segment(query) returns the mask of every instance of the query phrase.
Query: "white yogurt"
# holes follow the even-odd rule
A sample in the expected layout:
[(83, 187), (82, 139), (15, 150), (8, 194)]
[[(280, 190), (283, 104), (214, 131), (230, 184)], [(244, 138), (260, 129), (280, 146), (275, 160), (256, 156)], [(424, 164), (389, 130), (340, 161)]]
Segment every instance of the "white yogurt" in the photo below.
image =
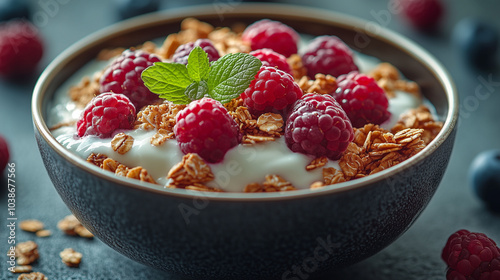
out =
[[(265, 142), (250, 146), (244, 145), (239, 145), (228, 151), (221, 163), (209, 164), (216, 179), (206, 184), (210, 186), (220, 188), (226, 191), (241, 192), (246, 185), (254, 182), (261, 183), (267, 174), (276, 174), (281, 176), (297, 188), (309, 188), (311, 183), (322, 180), (322, 168), (306, 171), (305, 166), (312, 161), (315, 157), (291, 152), (287, 147), (283, 137), (272, 142)], [(156, 131), (147, 131), (140, 129), (125, 132), (134, 138), (133, 148), (123, 156), (111, 148), (111, 138), (103, 139), (93, 136), (78, 138), (74, 137), (76, 133), (76, 126), (63, 127), (52, 132), (57, 141), (80, 157), (87, 158), (92, 152), (104, 154), (128, 166), (142, 166), (160, 184), (165, 186), (168, 182), (166, 176), (170, 168), (182, 160), (183, 154), (180, 150), (175, 139), (169, 140), (161, 146), (153, 146), (149, 141)], [(76, 73), (61, 86), (55, 96), (48, 120), (49, 127), (58, 123), (79, 119), (82, 110), (73, 104), (67, 94), (70, 87), (77, 84), (85, 76), (91, 75), (105, 66), (106, 62), (90, 62)], [(380, 126), (389, 130), (397, 121), (400, 115), (411, 108), (415, 108), (422, 102), (413, 95), (403, 92), (396, 92), (396, 97), (389, 99), (389, 110), (393, 116)], [(363, 55), (356, 55), (356, 62), (362, 72), (368, 72), (380, 61)], [(339, 168), (337, 161), (329, 160), (327, 167)]]

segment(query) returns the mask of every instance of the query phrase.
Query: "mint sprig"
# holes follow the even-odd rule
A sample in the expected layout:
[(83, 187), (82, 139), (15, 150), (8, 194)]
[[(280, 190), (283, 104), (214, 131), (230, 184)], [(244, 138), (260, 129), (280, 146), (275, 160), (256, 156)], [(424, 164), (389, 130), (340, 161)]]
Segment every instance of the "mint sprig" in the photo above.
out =
[(200, 47), (195, 47), (188, 56), (188, 64), (157, 62), (143, 71), (141, 76), (145, 84), (151, 92), (158, 94), (160, 98), (166, 99), (176, 104), (187, 104), (194, 100), (200, 99), (206, 96), (210, 97), (224, 104), (239, 96), (251, 83), (262, 64), (260, 60), (253, 56), (245, 53), (228, 54), (222, 57), (210, 65), (207, 53)]

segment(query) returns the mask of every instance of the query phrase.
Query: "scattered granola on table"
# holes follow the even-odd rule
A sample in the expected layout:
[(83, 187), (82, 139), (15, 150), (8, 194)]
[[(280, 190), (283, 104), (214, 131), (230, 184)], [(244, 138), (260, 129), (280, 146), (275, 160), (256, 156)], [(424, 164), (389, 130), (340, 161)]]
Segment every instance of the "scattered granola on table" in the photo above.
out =
[(80, 222), (74, 215), (69, 215), (64, 218), (58, 222), (57, 227), (66, 234), (68, 235), (77, 236), (88, 238), (93, 238), (93, 234), (88, 231)]
[[(120, 59), (130, 59), (130, 65), (106, 66), (78, 78), (80, 82), (70, 85), (65, 93), (75, 108), (80, 110), (92, 100), (100, 100), (102, 87), (113, 88), (106, 92), (107, 102), (92, 105), (96, 112), (120, 110), (127, 117), (117, 124), (118, 115), (100, 113), (86, 118), (62, 120), (52, 126), (53, 133), (83, 125), (85, 133), (64, 134), (57, 140), (77, 149), (79, 140), (86, 153), (80, 156), (100, 168), (116, 175), (158, 185), (164, 188), (212, 192), (234, 191), (247, 192), (277, 192), (306, 188), (315, 189), (372, 175), (403, 162), (425, 148), (441, 130), (444, 123), (435, 119), (433, 106), (427, 104), (418, 84), (405, 78), (394, 65), (349, 51), (349, 47), (335, 36), (319, 36), (307, 42), (302, 55), (294, 50), (300, 40), (281, 42), (278, 46), (264, 45), (258, 48), (253, 25), (215, 26), (189, 17), (181, 23), (179, 32), (168, 34), (159, 44), (149, 41), (137, 46), (102, 50), (96, 60), (112, 65)], [(342, 55), (343, 66), (329, 64), (331, 52), (323, 51), (328, 47), (313, 42), (327, 42), (346, 50)], [(92, 236), (84, 227), (69, 228), (70, 235)], [(108, 67), (117, 67), (128, 77), (112, 77)], [(86, 149), (93, 143), (106, 143), (106, 148)], [(278, 22), (265, 23), (278, 24), (293, 35), (296, 31)], [(139, 57), (147, 62), (147, 69), (135, 59)], [(45, 235), (50, 233), (37, 230), (33, 224), (30, 230)], [(102, 128), (111, 128), (112, 133), (100, 132)], [(287, 160), (289, 154), (300, 155)]]
[(19, 280), (50, 280), (45, 275), (39, 272), (32, 272), (28, 274), (22, 274), (16, 279)]
[(41, 221), (33, 219), (29, 220), (25, 220), (20, 222), (19, 225), (20, 228), (25, 231), (30, 232), (36, 233), (37, 232), (44, 229), (44, 225)]

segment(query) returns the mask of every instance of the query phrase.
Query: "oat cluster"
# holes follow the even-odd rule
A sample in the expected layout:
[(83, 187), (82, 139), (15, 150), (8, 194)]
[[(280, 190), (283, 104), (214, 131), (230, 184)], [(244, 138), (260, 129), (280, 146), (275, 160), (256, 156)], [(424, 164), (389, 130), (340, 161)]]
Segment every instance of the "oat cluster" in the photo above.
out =
[(164, 144), (167, 140), (175, 138), (173, 130), (176, 122), (175, 118), (178, 112), (185, 108), (187, 105), (177, 105), (167, 101), (166, 100), (163, 104), (147, 106), (138, 112), (137, 119), (134, 129), (155, 130), (156, 132), (151, 139), (151, 144), (157, 146)]
[[(17, 244), (15, 247), (16, 266), (11, 270), (13, 273), (20, 274), (17, 279), (20, 280), (48, 280), (48, 278), (43, 274), (39, 272), (32, 272), (33, 268), (31, 264), (35, 263), (40, 257), (38, 250), (38, 244), (33, 241), (28, 241)], [(68, 235), (84, 237), (85, 238), (93, 238), (93, 234), (86, 229), (73, 215), (68, 215), (58, 222), (57, 227), (63, 232)], [(20, 228), (25, 231), (35, 233), (39, 237), (51, 236), (51, 230), (44, 229), (44, 225), (41, 221), (33, 219), (28, 219), (20, 222)], [(60, 252), (60, 256), (63, 263), (70, 267), (79, 267), (83, 255), (71, 248), (67, 248)]]
[(241, 143), (249, 145), (269, 141), (273, 141), (283, 135), (284, 122), (283, 118), (280, 114), (270, 113), (266, 113), (261, 115), (256, 119), (250, 112), (247, 107), (241, 105), (234, 108), (230, 108), (235, 110), (229, 110), (229, 114), (231, 115), (238, 125), (243, 138)]
[(134, 179), (155, 184), (155, 180), (148, 174), (147, 170), (140, 166), (134, 167), (128, 167), (109, 157), (100, 153), (96, 154), (92, 152), (87, 159), (87, 161), (95, 165), (104, 170), (110, 171), (116, 174), (116, 175)]
[[(388, 131), (376, 125), (368, 124), (361, 128), (355, 129), (355, 138), (339, 161), (340, 168), (325, 167), (329, 160), (325, 157), (316, 158), (304, 168), (308, 171), (321, 168), (323, 176), (309, 187), (315, 189), (328, 185), (352, 180), (376, 173), (402, 162), (422, 150), (440, 132), (443, 123), (435, 120), (427, 107), (423, 105), (402, 115), (396, 125)], [(229, 53), (243, 52), (247, 53), (251, 51), (250, 46), (241, 40), (241, 34), (246, 26), (240, 25), (230, 27), (216, 27), (192, 18), (187, 18), (181, 24), (179, 33), (170, 34), (159, 47), (150, 41), (134, 48), (156, 54), (166, 61), (170, 60), (175, 51), (180, 45), (200, 39), (209, 38), (222, 56)], [(267, 113), (255, 118), (243, 104), (242, 99), (238, 97), (223, 105), (239, 126), (243, 145), (257, 145), (262, 142), (273, 141), (283, 136), (285, 121), (280, 114)], [(150, 105), (138, 110), (134, 129), (152, 130), (156, 133), (150, 138), (150, 143), (155, 146), (160, 146), (170, 139), (175, 139), (174, 130), (176, 114), (187, 105), (177, 105), (167, 101), (160, 104)], [(168, 188), (181, 188), (202, 191), (223, 191), (204, 185), (215, 178), (209, 165), (196, 155), (186, 154), (180, 162), (168, 171)], [(295, 54), (286, 59), (294, 78), (304, 93), (332, 94), (337, 88), (336, 78), (330, 75), (318, 74), (310, 78), (299, 54)], [(369, 74), (386, 93), (389, 98), (395, 97), (397, 90), (410, 93), (421, 99), (420, 87), (415, 82), (404, 80), (397, 68), (388, 63), (380, 63)], [(86, 160), (105, 170), (111, 171), (117, 175), (152, 183), (157, 183), (142, 166), (128, 167), (105, 155), (92, 153)], [(95, 95), (99, 94), (99, 79), (103, 72), (97, 72), (91, 77), (84, 77), (79, 84), (71, 88), (69, 92), (71, 99), (81, 107), (85, 106)], [(269, 174), (263, 181), (250, 184), (244, 188), (244, 192), (268, 192), (293, 190), (297, 189), (277, 174)], [(124, 155), (134, 147), (134, 137), (120, 132), (111, 141), (112, 150)], [(108, 60), (121, 54), (123, 48), (102, 50), (98, 57), (99, 60)], [(56, 126), (73, 125), (69, 123)]]
[(86, 238), (93, 238), (93, 234), (84, 227), (77, 218), (73, 215), (69, 215), (64, 218), (58, 222), (57, 227), (63, 232), (68, 235), (74, 236), (78, 236)]
[(297, 190), (291, 183), (287, 181), (282, 177), (278, 175), (266, 175), (264, 183), (253, 183), (249, 184), (244, 188), (244, 192), (248, 193), (265, 192), (273, 192), (288, 191)]
[(221, 189), (209, 187), (203, 184), (214, 180), (214, 176), (209, 165), (200, 157), (196, 154), (189, 153), (184, 156), (181, 162), (173, 166), (168, 173), (167, 177), (170, 182), (166, 187), (169, 188), (182, 188), (190, 190), (217, 192), (222, 192)]
[(396, 96), (395, 91), (402, 91), (413, 94), (417, 97), (421, 99), (420, 88), (416, 82), (404, 80), (401, 76), (399, 72), (396, 67), (389, 63), (380, 63), (369, 75), (373, 77), (377, 82), (377, 83), (387, 94), (388, 98), (392, 98)]
[(32, 272), (28, 274), (23, 273), (16, 279), (19, 280), (48, 280), (48, 279), (43, 273), (37, 272)]
[(310, 80), (307, 76), (302, 76), (297, 82), (300, 88), (303, 90), (304, 94), (308, 93), (331, 94), (337, 89), (337, 83), (336, 78), (330, 75), (316, 74), (314, 80)]
[(62, 262), (68, 266), (69, 267), (79, 267), (83, 255), (80, 253), (71, 248), (67, 248), (60, 252), (60, 256), (62, 260)]

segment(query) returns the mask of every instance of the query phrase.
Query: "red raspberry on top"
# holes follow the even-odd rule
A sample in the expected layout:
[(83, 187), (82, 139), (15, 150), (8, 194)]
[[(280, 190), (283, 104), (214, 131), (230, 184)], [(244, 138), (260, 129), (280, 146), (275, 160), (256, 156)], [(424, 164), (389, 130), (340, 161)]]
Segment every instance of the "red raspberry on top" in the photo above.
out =
[(222, 161), (227, 151), (238, 144), (241, 140), (239, 127), (235, 121), (229, 114), (226, 108), (219, 102), (210, 98), (201, 98), (203, 99), (193, 101), (176, 115), (176, 123), (174, 127), (174, 132), (177, 140), (183, 153), (196, 153), (206, 161), (210, 163), (216, 163)]
[(269, 66), (262, 66), (249, 86), (241, 95), (244, 103), (254, 115), (259, 115), (266, 112), (271, 112), (285, 114), (295, 101), (303, 95), (302, 91), (291, 75), (285, 72)]
[(353, 59), (353, 54), (351, 50), (342, 40), (335, 36), (319, 36), (311, 41), (306, 48), (302, 56), (302, 61), (307, 70), (307, 76), (312, 77), (319, 73), (327, 75), (328, 74), (337, 77), (343, 74), (346, 74), (352, 71), (357, 71), (358, 69)]
[(414, 27), (423, 31), (431, 31), (439, 22), (444, 12), (444, 7), (440, 0), (392, 0), (395, 2), (394, 5), (401, 7), (403, 13)]
[(156, 101), (159, 99), (157, 95), (151, 92), (144, 84), (141, 77), (143, 70), (157, 62), (161, 62), (160, 58), (153, 54), (150, 54), (140, 50), (133, 50), (127, 49), (106, 68), (100, 80), (100, 92), (111, 92), (124, 94), (130, 99), (137, 109), (139, 109)]
[(354, 127), (361, 127), (368, 123), (381, 124), (389, 118), (391, 114), (388, 110), (388, 100), (383, 89), (379, 87), (374, 79), (366, 75), (354, 71), (346, 75), (341, 75), (337, 80), (337, 90), (333, 93), (333, 97), (339, 102), (349, 117)]
[(219, 53), (212, 43), (209, 39), (199, 39), (194, 42), (190, 42), (179, 46), (174, 53), (172, 58), (174, 63), (179, 63), (187, 65), (190, 52), (197, 46), (201, 47), (207, 55), (210, 62), (218, 60), (220, 57)]
[(333, 160), (337, 160), (347, 148), (348, 144), (353, 140), (354, 133), (349, 119), (340, 105), (335, 100), (332, 96), (313, 93), (308, 93), (300, 99), (296, 101), (286, 122), (285, 131), (285, 140), (288, 147), (294, 152), (312, 155), (318, 157), (325, 156)]
[(242, 40), (250, 43), (251, 49), (256, 50), (266, 48), (272, 49), (276, 52), (288, 57), (297, 52), (298, 48), (297, 46), (300, 38), (297, 32), (289, 26), (277, 21), (273, 21), (268, 19), (263, 19), (248, 26), (244, 31), (242, 35)]
[(111, 137), (114, 132), (119, 129), (129, 129), (133, 128), (136, 116), (136, 110), (133, 104), (125, 95), (108, 92), (109, 93), (103, 93), (93, 98), (86, 107), (83, 112), (81, 117), (77, 122), (77, 134), (81, 137), (89, 135), (94, 135), (103, 138)]
[(27, 21), (19, 20), (14, 20), (0, 25), (0, 74), (9, 78), (14, 78), (32, 74), (36, 68), (43, 55), (43, 43), (36, 27)]
[(462, 279), (467, 280), (496, 280), (500, 279), (500, 250), (494, 241), (482, 233), (472, 233), (466, 230), (459, 230), (450, 236), (442, 252), (442, 258), (448, 266), (447, 277), (448, 280)]
[(7, 165), (10, 157), (9, 152), (7, 141), (5, 139), (1, 134), (0, 137), (0, 178), (2, 174), (2, 172)]
[(260, 49), (250, 52), (249, 54), (254, 56), (258, 58), (262, 63), (262, 65), (267, 66), (276, 67), (276, 68), (285, 72), (291, 75), (292, 75), (292, 73), (289, 65), (287, 61), (286, 57), (270, 49)]

